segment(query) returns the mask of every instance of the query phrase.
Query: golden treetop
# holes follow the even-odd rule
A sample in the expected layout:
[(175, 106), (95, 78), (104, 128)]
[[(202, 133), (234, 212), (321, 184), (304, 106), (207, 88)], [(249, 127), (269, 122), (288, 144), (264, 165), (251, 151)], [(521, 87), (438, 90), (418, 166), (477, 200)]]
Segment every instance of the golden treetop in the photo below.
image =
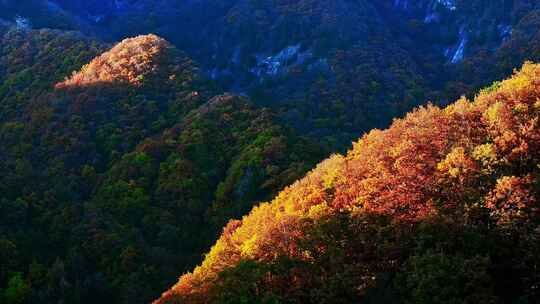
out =
[(74, 73), (64, 81), (56, 85), (57, 88), (86, 86), (104, 83), (125, 83), (137, 86), (142, 84), (146, 76), (157, 71), (159, 65), (160, 57), (164, 55), (164, 51), (172, 47), (167, 41), (153, 34), (149, 34), (123, 40), (108, 51), (94, 59), (89, 63), (82, 67), (80, 71)]

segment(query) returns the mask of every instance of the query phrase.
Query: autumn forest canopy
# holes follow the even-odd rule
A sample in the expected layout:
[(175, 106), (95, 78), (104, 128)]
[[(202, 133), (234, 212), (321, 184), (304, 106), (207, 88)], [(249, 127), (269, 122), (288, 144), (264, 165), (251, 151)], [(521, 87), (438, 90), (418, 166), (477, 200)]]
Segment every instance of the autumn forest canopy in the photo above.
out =
[(229, 304), (326, 303), (456, 304), (540, 303), (540, 4), (526, 0), (463, 1), (455, 0), (299, 0), (203, 0), (199, 1), (151, 0), (41, 0), (21, 1), (3, 0), (0, 9), (0, 304), (79, 303)]

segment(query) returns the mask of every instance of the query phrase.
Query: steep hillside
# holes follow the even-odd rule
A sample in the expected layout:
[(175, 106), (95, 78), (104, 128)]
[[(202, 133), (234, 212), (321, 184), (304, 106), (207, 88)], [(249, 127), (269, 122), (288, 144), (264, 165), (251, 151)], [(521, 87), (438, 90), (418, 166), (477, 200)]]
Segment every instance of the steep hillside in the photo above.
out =
[(73, 70), (78, 70), (84, 64), (102, 51), (105, 46), (101, 43), (88, 38), (77, 32), (64, 32), (56, 30), (27, 30), (0, 24), (0, 121), (20, 115), (23, 108), (35, 97), (51, 90), (54, 83), (60, 81)]
[(12, 0), (2, 0), (0, 3), (0, 21), (11, 22), (22, 28), (27, 28), (31, 27), (40, 28), (50, 28), (66, 30), (73, 30), (82, 29), (81, 24), (73, 13), (63, 9), (55, 1), (39, 0), (26, 0), (22, 1)]
[(184, 276), (155, 303), (503, 303), (536, 303), (540, 298), (537, 287), (540, 282), (537, 274), (539, 245), (540, 137), (540, 66), (528, 63), (514, 77), (482, 91), (472, 102), (464, 98), (443, 109), (431, 105), (421, 108), (394, 122), (388, 130), (374, 130), (360, 139), (346, 155), (336, 155), (323, 162), (303, 179), (282, 191), (273, 201), (259, 205), (240, 221), (231, 221), (224, 229), (221, 237), (198, 268)]
[(2, 33), (4, 44), (0, 45), (0, 68), (8, 72), (0, 75), (0, 173), (0, 246), (0, 302), (15, 303), (147, 303), (175, 281), (177, 274), (193, 267), (218, 236), (220, 227), (232, 217), (239, 217), (252, 208), (254, 201), (267, 199), (310, 169), (325, 154), (319, 146), (298, 136), (278, 123), (271, 111), (251, 105), (246, 98), (229, 95), (214, 96), (213, 84), (199, 77), (197, 67), (190, 58), (159, 37), (148, 35), (125, 40), (93, 59), (87, 58), (104, 47), (78, 34), (44, 30), (12, 29)]
[[(493, 80), (502, 77), (525, 60), (539, 61), (540, 47), (536, 41), (540, 34), (540, 17), (539, 4), (530, 3), (529, 6), (520, 6), (516, 5), (514, 20), (512, 27), (511, 35), (505, 38), (501, 46), (494, 51), (490, 52), (486, 50), (478, 51), (475, 55), (465, 59), (462, 64), (456, 67), (456, 77), (459, 81), (454, 82), (459, 87), (464, 88), (477, 87), (487, 80)], [(535, 9), (530, 8), (535, 4)]]

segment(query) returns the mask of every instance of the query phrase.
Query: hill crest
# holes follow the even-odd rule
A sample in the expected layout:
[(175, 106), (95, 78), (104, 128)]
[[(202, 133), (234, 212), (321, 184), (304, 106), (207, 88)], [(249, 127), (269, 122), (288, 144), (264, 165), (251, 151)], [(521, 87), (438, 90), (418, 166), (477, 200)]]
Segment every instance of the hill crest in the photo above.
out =
[(125, 39), (106, 52), (95, 58), (79, 71), (74, 73), (62, 82), (56, 84), (56, 88), (88, 86), (103, 83), (122, 83), (136, 86), (140, 86), (148, 75), (155, 73), (160, 69), (160, 63), (164, 58), (169, 50), (175, 48), (164, 39), (152, 34)]

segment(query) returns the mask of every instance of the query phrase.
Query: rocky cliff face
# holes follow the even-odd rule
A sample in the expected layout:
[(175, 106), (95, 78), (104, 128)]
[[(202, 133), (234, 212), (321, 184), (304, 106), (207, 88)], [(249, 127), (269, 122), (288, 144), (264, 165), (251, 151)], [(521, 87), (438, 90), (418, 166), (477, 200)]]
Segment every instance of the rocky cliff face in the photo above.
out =
[(416, 1), (404, 0), (394, 0), (394, 6), (405, 18), (422, 22), (430, 27), (435, 32), (440, 34), (434, 36), (432, 42), (438, 46), (450, 63), (460, 63), (467, 55), (471, 55), (480, 48), (494, 49), (498, 47), (512, 34), (512, 30), (516, 20), (522, 17), (519, 11), (521, 7), (528, 6), (530, 10), (535, 6), (523, 1), (471, 1), (437, 0)]

